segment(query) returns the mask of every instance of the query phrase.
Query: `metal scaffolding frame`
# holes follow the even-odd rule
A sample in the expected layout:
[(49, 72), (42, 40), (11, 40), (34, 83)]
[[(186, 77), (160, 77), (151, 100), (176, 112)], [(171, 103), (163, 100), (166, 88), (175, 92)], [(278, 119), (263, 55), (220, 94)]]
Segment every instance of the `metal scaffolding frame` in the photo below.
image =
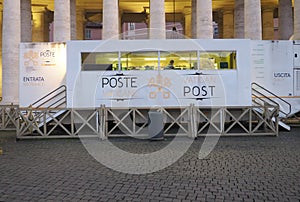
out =
[(164, 135), (185, 135), (194, 138), (201, 136), (212, 136), (216, 135), (225, 136), (268, 135), (278, 136), (278, 121), (279, 107), (267, 104), (263, 106), (233, 107), (218, 107), (206, 108), (193, 105), (182, 107), (132, 108), (110, 108), (103, 106), (96, 108), (73, 109), (63, 108), (34, 108), (30, 107), (26, 108), (14, 108), (14, 110), (5, 109), (1, 108), (2, 112), (6, 115), (2, 124), (15, 120), (17, 135), (17, 139), (36, 138), (54, 138), (97, 137), (101, 139), (105, 139), (118, 136), (147, 137), (148, 129), (148, 111), (157, 111), (161, 112), (164, 122)]
[(16, 105), (10, 104), (12, 105), (1, 105), (0, 108), (0, 130), (16, 130), (17, 124), (18, 110), (18, 106)]

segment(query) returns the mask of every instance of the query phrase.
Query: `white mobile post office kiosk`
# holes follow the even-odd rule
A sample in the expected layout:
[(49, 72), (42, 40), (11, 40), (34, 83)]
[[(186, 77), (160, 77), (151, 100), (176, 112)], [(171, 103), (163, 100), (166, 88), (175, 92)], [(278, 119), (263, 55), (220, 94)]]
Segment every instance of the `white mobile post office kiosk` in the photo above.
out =
[[(43, 100), (39, 107), (33, 107), (39, 115), (40, 120), (34, 120), (40, 124), (34, 125), (34, 130), (43, 137), (50, 137), (54, 127), (61, 127), (69, 136), (74, 137), (86, 132), (84, 128), (88, 127), (87, 133), (97, 135), (104, 138), (118, 133), (137, 136), (142, 136), (147, 126), (147, 115), (150, 110), (158, 110), (162, 112), (165, 125), (165, 132), (173, 134), (180, 132), (195, 137), (200, 135), (213, 134), (235, 135), (246, 134), (277, 134), (276, 117), (277, 104), (271, 103), (266, 104), (265, 100), (256, 101), (256, 106), (252, 106), (252, 92), (251, 88), (253, 68), (261, 59), (254, 56), (255, 42), (243, 39), (210, 40), (190, 39), (179, 39), (175, 40), (131, 40), (69, 41), (65, 44), (49, 43), (43, 43), (21, 44), (20, 58), (20, 99), (21, 107), (27, 107), (39, 100)], [(24, 137), (28, 127), (20, 127), (18, 138)], [(61, 101), (66, 105), (55, 109), (49, 109)], [(166, 67), (172, 59), (174, 63), (174, 69), (170, 70)], [(53, 100), (52, 91), (62, 96), (56, 96)], [(64, 122), (71, 124), (70, 128), (64, 127)], [(51, 130), (44, 125), (52, 123)], [(275, 118), (275, 124), (271, 123), (270, 118)], [(237, 126), (241, 130), (237, 132), (233, 131)], [(33, 125), (32, 121), (28, 120), (28, 125)], [(56, 109), (59, 113), (51, 114)], [(48, 105), (43, 104), (46, 98)], [(30, 91), (32, 96), (26, 96)], [(172, 131), (177, 127), (178, 131)]]

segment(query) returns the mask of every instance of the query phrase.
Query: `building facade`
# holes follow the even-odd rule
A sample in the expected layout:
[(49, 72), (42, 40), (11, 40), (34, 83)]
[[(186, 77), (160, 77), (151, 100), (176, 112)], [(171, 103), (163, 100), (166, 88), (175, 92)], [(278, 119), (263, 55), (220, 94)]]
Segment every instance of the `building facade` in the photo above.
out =
[[(278, 19), (278, 39), (287, 40), (292, 37), (296, 40), (300, 40), (300, 0), (226, 0), (220, 1), (212, 0), (113, 0), (15, 0), (0, 0), (1, 10), (1, 41), (2, 87), (2, 104), (18, 103), (19, 42), (64, 42), (69, 40), (98, 39), (119, 39), (124, 40), (131, 39), (157, 39), (190, 38), (212, 39), (215, 35), (219, 38), (245, 38), (257, 40), (275, 40), (274, 27), (274, 18)], [(101, 33), (94, 37), (90, 31), (96, 28), (101, 29)], [(147, 32), (140, 32), (135, 26), (139, 25)], [(217, 35), (215, 28), (217, 24)]]

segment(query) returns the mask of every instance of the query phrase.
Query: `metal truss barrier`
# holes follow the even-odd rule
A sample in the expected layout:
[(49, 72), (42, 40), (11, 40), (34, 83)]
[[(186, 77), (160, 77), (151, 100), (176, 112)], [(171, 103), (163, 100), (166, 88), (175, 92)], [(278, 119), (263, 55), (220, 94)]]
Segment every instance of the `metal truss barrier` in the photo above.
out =
[(16, 130), (17, 124), (18, 110), (18, 106), (16, 105), (10, 104), (12, 105), (1, 105), (0, 108), (0, 130)]
[(16, 126), (17, 136), (18, 139), (32, 138), (40, 138), (95, 137), (102, 139), (106, 139), (110, 137), (124, 136), (141, 137), (147, 137), (148, 131), (148, 111), (159, 111), (163, 117), (164, 125), (164, 134), (173, 136), (176, 135), (185, 135), (194, 138), (201, 136), (235, 136), (258, 135), (269, 135), (278, 136), (278, 115), (279, 111), (278, 106), (268, 105), (261, 106), (237, 107), (219, 107), (205, 108), (192, 105), (185, 107), (131, 108), (108, 108), (104, 106), (97, 108), (72, 109), (62, 108), (47, 108), (43, 109), (39, 108), (18, 108), (10, 109), (2, 107), (2, 128), (7, 125), (8, 121), (12, 122)]
[(101, 114), (101, 108), (91, 109), (92, 108), (78, 109), (54, 108), (19, 108), (19, 117), (17, 121), (17, 139), (34, 138), (64, 138), (85, 136), (86, 137), (94, 136), (98, 136), (104, 139), (100, 134), (99, 125), (101, 125), (98, 119)]

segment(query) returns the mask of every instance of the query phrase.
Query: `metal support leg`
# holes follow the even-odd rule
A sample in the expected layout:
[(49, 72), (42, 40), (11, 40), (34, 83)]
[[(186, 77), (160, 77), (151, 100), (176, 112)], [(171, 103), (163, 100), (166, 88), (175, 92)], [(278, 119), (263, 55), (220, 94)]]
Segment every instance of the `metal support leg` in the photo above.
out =
[(197, 126), (197, 122), (196, 109), (194, 104), (191, 104), (189, 107), (189, 118), (190, 120), (188, 124), (189, 126), (189, 133), (191, 138), (197, 138), (197, 133), (198, 129)]
[(99, 114), (99, 136), (101, 140), (105, 140), (107, 139), (106, 132), (106, 126), (105, 105), (101, 105), (100, 107)]

